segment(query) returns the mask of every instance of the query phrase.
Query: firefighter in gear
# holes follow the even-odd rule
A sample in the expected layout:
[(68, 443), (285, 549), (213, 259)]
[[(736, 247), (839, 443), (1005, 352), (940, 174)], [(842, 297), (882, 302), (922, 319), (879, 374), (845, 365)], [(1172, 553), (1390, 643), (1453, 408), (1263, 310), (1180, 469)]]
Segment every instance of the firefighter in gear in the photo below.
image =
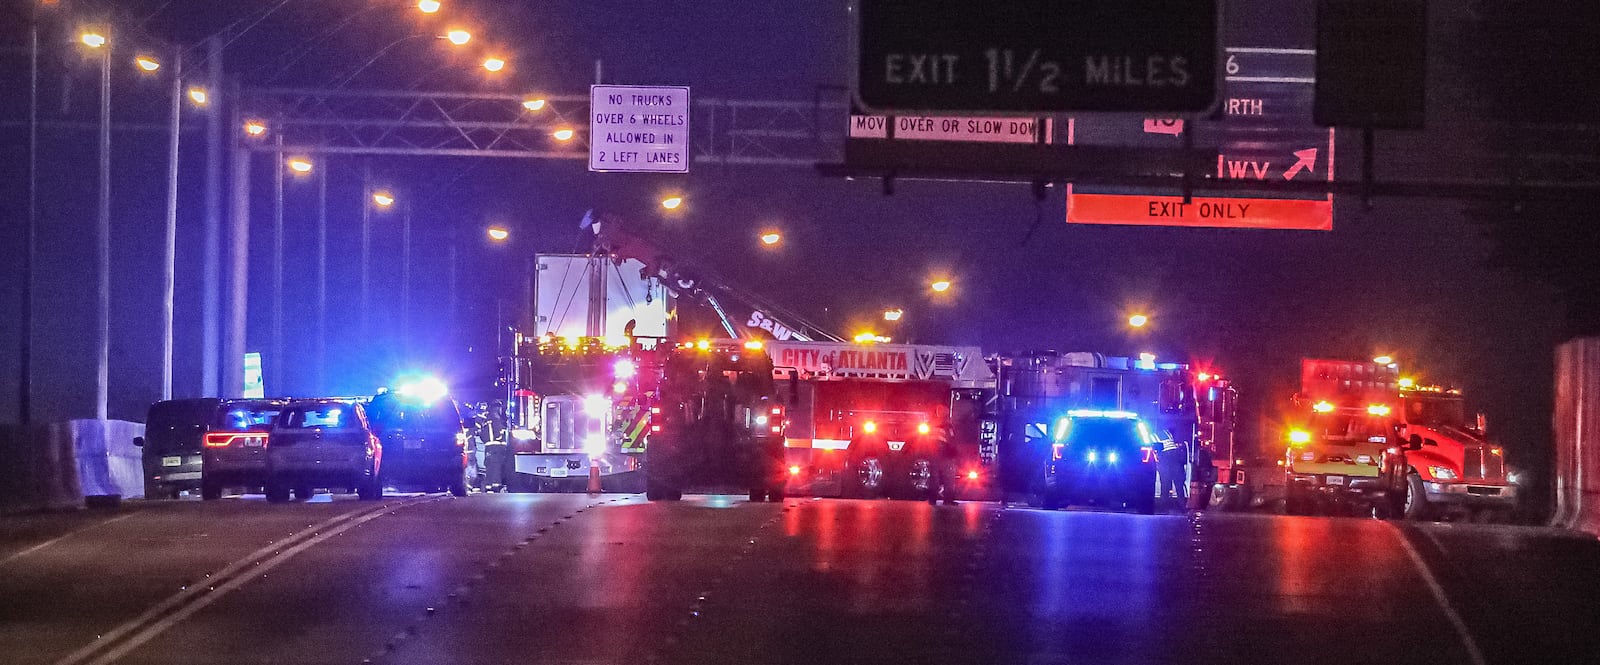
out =
[(1184, 505), (1187, 496), (1186, 475), (1187, 456), (1184, 443), (1180, 441), (1169, 431), (1163, 431), (1162, 447), (1158, 455), (1159, 473), (1158, 496), (1163, 499), (1170, 497), (1176, 499), (1180, 506)]
[(935, 451), (930, 466), (931, 477), (929, 479), (927, 500), (930, 505), (936, 505), (942, 495), (946, 505), (953, 505), (957, 503), (955, 496), (957, 490), (955, 465), (958, 457), (953, 438), (953, 432), (950, 424), (946, 423), (939, 426), (935, 431)]

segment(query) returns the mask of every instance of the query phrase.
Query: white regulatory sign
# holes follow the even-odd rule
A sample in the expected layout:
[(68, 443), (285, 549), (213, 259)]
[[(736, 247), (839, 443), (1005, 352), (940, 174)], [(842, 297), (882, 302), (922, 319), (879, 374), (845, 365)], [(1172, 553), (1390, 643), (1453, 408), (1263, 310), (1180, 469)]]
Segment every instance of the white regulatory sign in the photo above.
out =
[(591, 89), (590, 170), (616, 172), (666, 172), (683, 173), (688, 171), (690, 154), (689, 138), (690, 88), (680, 86), (640, 86), (594, 85)]

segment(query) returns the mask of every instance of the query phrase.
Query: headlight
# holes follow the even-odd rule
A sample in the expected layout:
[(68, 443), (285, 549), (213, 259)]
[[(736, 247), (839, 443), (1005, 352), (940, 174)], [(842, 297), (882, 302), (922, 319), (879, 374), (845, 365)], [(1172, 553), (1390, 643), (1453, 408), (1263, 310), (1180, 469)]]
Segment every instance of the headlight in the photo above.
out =
[(1453, 480), (1458, 477), (1453, 470), (1448, 467), (1436, 466), (1429, 466), (1429, 472), (1433, 478), (1441, 480)]

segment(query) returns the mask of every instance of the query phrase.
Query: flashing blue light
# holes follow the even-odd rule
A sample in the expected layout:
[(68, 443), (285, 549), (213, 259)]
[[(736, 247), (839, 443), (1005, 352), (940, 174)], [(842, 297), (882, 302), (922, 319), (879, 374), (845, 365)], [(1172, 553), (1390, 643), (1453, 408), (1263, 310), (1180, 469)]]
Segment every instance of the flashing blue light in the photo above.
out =
[(1111, 410), (1073, 409), (1068, 411), (1067, 416), (1077, 418), (1107, 418), (1130, 419), (1135, 419), (1139, 416), (1132, 411)]
[(434, 377), (425, 377), (416, 380), (403, 383), (396, 388), (395, 393), (403, 397), (416, 400), (425, 403), (432, 403), (444, 398), (448, 393), (448, 388), (443, 382)]
[(1160, 363), (1155, 366), (1158, 369), (1168, 371), (1183, 369), (1182, 365), (1178, 363)]
[(1097, 451), (1089, 450), (1086, 457), (1088, 463), (1092, 464), (1097, 462), (1098, 455)]
[(1058, 442), (1064, 441), (1070, 428), (1070, 418), (1060, 418), (1057, 423), (1055, 433), (1055, 440)]

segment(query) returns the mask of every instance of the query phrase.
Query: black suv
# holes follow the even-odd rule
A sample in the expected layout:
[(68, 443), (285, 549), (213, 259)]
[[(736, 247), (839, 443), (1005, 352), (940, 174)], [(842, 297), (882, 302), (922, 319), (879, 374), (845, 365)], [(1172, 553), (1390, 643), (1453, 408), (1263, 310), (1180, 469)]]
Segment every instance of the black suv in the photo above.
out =
[(425, 400), (393, 392), (385, 392), (374, 397), (367, 405), (367, 414), (373, 430), (383, 446), (383, 484), (394, 487), (411, 486), (427, 491), (447, 490), (456, 496), (466, 496), (466, 431), (455, 401), (448, 398)]
[(1042, 506), (1048, 510), (1075, 503), (1115, 507), (1124, 506), (1145, 514), (1154, 513), (1157, 469), (1154, 443), (1146, 427), (1133, 413), (1114, 411), (1085, 411), (1071, 411), (1057, 422), (1043, 476)]

